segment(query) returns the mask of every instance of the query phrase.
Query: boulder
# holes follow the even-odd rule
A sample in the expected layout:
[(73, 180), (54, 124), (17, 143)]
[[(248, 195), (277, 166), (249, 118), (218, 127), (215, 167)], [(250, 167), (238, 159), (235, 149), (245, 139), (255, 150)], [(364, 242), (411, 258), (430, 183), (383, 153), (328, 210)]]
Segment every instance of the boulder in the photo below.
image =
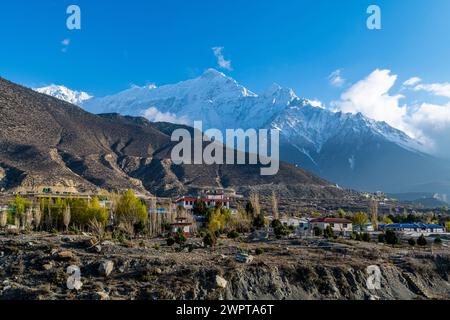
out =
[(64, 250), (66, 251), (61, 251), (57, 253), (56, 254), (57, 259), (63, 261), (68, 261), (73, 260), (77, 257), (75, 255), (72, 251), (68, 250)]
[(109, 260), (106, 260), (99, 263), (98, 271), (101, 276), (108, 277), (112, 272), (114, 268), (114, 262), (113, 262)]
[(222, 277), (218, 275), (216, 277), (216, 287), (221, 289), (225, 289), (226, 288), (228, 283), (227, 280), (226, 280)]

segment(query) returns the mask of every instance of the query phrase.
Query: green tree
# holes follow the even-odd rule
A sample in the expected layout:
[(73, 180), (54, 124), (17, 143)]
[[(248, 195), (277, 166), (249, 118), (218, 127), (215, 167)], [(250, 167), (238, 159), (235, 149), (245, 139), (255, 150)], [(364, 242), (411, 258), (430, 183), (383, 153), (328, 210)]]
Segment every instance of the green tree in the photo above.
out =
[(246, 205), (246, 206), (245, 210), (248, 216), (253, 217), (255, 213), (255, 210), (252, 203), (249, 201)]
[(323, 232), (322, 229), (316, 226), (316, 227), (313, 228), (314, 236), (318, 237), (322, 236)]
[(265, 217), (263, 213), (260, 213), (260, 214), (256, 216), (253, 222), (253, 226), (258, 229), (266, 227), (265, 226)]
[(138, 198), (132, 190), (128, 190), (119, 198), (116, 209), (116, 217), (117, 222), (130, 223), (136, 225), (140, 223), (145, 224), (148, 218), (148, 213), (146, 205)]
[(287, 235), (291, 234), (291, 231), (289, 227), (281, 223), (281, 221), (276, 219), (277, 220), (273, 220), (271, 225), (274, 230), (275, 235), (278, 237), (289, 236)]
[(208, 230), (214, 234), (219, 233), (223, 233), (228, 226), (231, 222), (232, 220), (232, 216), (230, 210), (224, 207), (215, 207), (217, 208), (210, 209), (208, 215), (207, 214), (208, 220)]
[(385, 234), (385, 239), (386, 243), (392, 245), (396, 245), (400, 243), (400, 239), (399, 238), (395, 232), (394, 230), (388, 229)]
[(390, 224), (394, 224), (394, 222), (390, 219), (392, 218), (386, 217), (383, 218), (383, 223), (388, 225)]
[(337, 213), (340, 218), (344, 218), (346, 216), (346, 212), (342, 209), (340, 209), (342, 208), (338, 209)]
[(355, 214), (352, 220), (354, 225), (358, 226), (360, 231), (362, 231), (365, 224), (367, 224), (368, 220), (368, 216), (367, 214), (363, 212), (360, 212)]
[(25, 213), (31, 206), (31, 202), (22, 197), (18, 195), (17, 195), (11, 204), (11, 206), (13, 209), (14, 214), (14, 218), (18, 220), (19, 223), (24, 224), (24, 217)]
[(208, 213), (208, 209), (205, 202), (202, 200), (197, 200), (199, 201), (195, 201), (193, 208), (193, 213), (198, 216), (206, 216)]
[(104, 225), (108, 222), (108, 211), (107, 209), (100, 206), (100, 202), (98, 198), (94, 197), (91, 201), (87, 208), (87, 217), (88, 223), (94, 220), (95, 220)]
[(335, 237), (334, 232), (331, 226), (327, 226), (327, 227), (324, 231), (324, 237), (327, 239), (331, 239)]
[(204, 237), (203, 240), (203, 242), (206, 247), (210, 247), (214, 248), (217, 242), (217, 238), (216, 238), (215, 234), (210, 231), (208, 231)]
[(186, 243), (187, 239), (182, 230), (180, 229), (179, 229), (176, 234), (175, 234), (173, 238), (174, 238), (175, 242), (176, 243), (180, 245), (184, 245)]

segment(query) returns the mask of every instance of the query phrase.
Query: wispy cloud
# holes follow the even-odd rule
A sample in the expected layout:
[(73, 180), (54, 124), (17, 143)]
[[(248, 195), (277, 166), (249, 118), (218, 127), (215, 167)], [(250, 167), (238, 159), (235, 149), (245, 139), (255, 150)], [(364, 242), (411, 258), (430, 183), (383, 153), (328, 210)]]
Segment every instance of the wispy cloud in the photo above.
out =
[(68, 38), (64, 39), (61, 43), (63, 47), (61, 50), (63, 53), (66, 53), (71, 42), (72, 41)]
[(232, 70), (231, 60), (226, 60), (223, 54), (224, 47), (213, 47), (212, 49), (215, 56), (216, 56), (218, 65), (220, 68), (228, 70)]
[(403, 83), (403, 86), (406, 87), (410, 87), (416, 85), (422, 81), (421, 78), (417, 77), (413, 77), (409, 79)]
[(450, 83), (434, 83), (430, 84), (419, 84), (413, 88), (416, 91), (425, 91), (431, 94), (442, 97), (449, 98), (450, 98)]
[(341, 87), (345, 84), (346, 80), (343, 78), (341, 69), (340, 69), (333, 71), (328, 77), (328, 79), (331, 85), (335, 87)]
[(144, 117), (153, 122), (167, 122), (181, 124), (186, 124), (188, 123), (188, 119), (184, 117), (178, 117), (174, 114), (168, 112), (166, 113), (160, 111), (156, 108), (155, 107), (151, 107), (147, 109), (142, 113)]

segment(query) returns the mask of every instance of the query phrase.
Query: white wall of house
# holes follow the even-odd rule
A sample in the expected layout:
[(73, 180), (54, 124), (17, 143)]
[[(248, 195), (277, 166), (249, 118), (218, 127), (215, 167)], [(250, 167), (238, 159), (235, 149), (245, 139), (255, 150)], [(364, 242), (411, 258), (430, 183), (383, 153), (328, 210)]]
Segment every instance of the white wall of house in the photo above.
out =
[(316, 227), (320, 228), (320, 229), (324, 230), (328, 228), (328, 226), (331, 226), (332, 230), (336, 233), (342, 232), (345, 233), (349, 233), (353, 232), (353, 227), (352, 223), (344, 224), (346, 223), (335, 223), (317, 222), (311, 222), (310, 224), (310, 228), (313, 229)]

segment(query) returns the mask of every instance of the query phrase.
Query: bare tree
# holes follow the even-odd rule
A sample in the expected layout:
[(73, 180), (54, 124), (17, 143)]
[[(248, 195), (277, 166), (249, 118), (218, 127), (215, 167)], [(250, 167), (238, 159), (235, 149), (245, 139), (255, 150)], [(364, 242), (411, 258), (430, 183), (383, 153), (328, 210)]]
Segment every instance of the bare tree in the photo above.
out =
[(280, 216), (279, 217), (278, 199), (276, 194), (274, 190), (272, 193), (271, 201), (272, 199), (272, 209), (273, 219), (275, 220), (279, 220)]
[(0, 214), (0, 226), (1, 228), (5, 228), (7, 224), (7, 219), (8, 215), (7, 211), (1, 211)]
[(24, 221), (24, 227), (27, 228), (32, 226), (33, 220), (33, 212), (31, 207), (29, 208), (28, 208), (25, 214)]
[(94, 219), (89, 222), (89, 230), (95, 235), (97, 242), (98, 243), (103, 241), (105, 234), (105, 228), (104, 224), (100, 222), (96, 219)]
[(371, 217), (371, 221), (374, 229), (376, 232), (378, 229), (378, 202), (376, 199), (372, 198), (369, 203), (369, 209)]
[(250, 202), (253, 208), (254, 212), (254, 217), (252, 218), (259, 216), (261, 212), (260, 198), (258, 193), (252, 192), (250, 195)]
[(36, 206), (38, 207), (34, 208), (34, 216), (33, 218), (35, 229), (38, 230), (40, 226), (41, 222), (42, 215), (41, 212), (40, 206)]
[(71, 218), (71, 211), (70, 206), (66, 206), (63, 213), (63, 223), (65, 227), (65, 230), (68, 231), (68, 228), (70, 224)]

